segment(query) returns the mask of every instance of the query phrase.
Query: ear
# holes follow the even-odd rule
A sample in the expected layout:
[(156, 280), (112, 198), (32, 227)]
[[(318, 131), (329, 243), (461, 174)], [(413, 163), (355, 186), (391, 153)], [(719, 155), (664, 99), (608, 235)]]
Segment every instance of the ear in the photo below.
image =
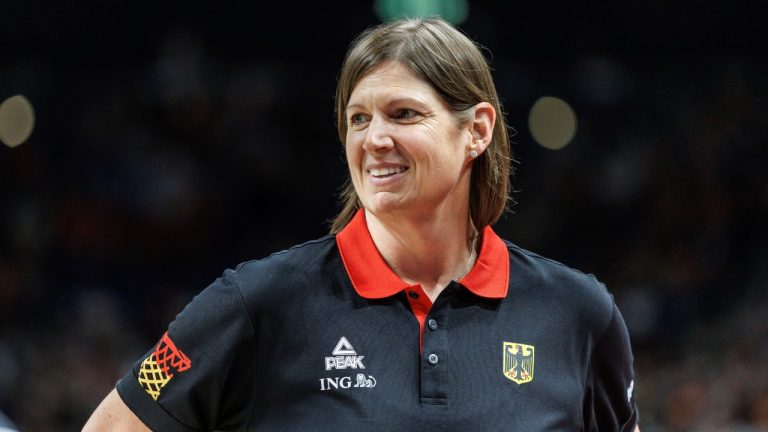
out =
[(496, 116), (495, 108), (489, 102), (481, 102), (474, 106), (474, 115), (472, 119), (469, 128), (472, 138), (467, 151), (475, 151), (478, 155), (482, 154), (490, 143), (492, 139)]

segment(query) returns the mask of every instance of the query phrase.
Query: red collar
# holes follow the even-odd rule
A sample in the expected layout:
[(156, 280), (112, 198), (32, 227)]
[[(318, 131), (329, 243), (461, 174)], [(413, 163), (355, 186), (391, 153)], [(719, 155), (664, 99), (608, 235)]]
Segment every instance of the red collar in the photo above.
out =
[[(342, 231), (337, 234), (336, 241), (346, 270), (357, 293), (365, 298), (371, 299), (386, 298), (406, 289), (411, 286), (399, 278), (386, 263), (380, 254), (368, 230), (363, 209), (359, 211)], [(488, 298), (504, 298), (508, 292), (509, 272), (509, 257), (506, 245), (488, 225), (483, 230), (482, 243), (479, 255), (473, 268), (459, 283), (477, 295)]]

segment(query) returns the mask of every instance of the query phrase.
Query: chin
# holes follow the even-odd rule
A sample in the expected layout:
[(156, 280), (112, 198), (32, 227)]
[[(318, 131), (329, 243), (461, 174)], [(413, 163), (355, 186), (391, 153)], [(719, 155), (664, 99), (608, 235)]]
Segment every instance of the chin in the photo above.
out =
[(409, 202), (401, 197), (388, 193), (378, 193), (376, 196), (370, 197), (363, 202), (365, 209), (370, 212), (379, 217), (389, 214), (399, 213), (413, 206), (409, 206)]

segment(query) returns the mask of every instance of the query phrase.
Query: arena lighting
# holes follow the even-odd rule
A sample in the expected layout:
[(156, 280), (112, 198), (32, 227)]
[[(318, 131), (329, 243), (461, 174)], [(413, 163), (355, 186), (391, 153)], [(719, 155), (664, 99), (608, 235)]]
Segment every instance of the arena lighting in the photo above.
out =
[(381, 21), (388, 21), (404, 17), (423, 17), (438, 16), (455, 25), (459, 25), (466, 21), (469, 13), (469, 5), (467, 0), (374, 0), (373, 6), (375, 12)]
[(9, 147), (13, 148), (25, 142), (31, 134), (34, 127), (35, 119), (33, 107), (27, 98), (21, 95), (15, 95), (7, 99), (0, 104), (0, 140)]
[(538, 99), (533, 105), (530, 111), (528, 120), (530, 133), (536, 142), (547, 149), (554, 150), (558, 150), (568, 145), (575, 135), (577, 128), (577, 118), (575, 113), (568, 103), (561, 99), (549, 96), (545, 96)]

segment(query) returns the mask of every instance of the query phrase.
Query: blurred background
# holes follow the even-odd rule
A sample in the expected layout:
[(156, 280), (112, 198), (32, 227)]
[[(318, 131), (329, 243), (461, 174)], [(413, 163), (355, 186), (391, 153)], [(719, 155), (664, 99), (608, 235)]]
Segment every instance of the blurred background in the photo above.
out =
[(509, 123), (514, 129), (516, 205), (496, 226), (497, 232), (521, 246), (597, 276), (609, 286), (624, 315), (633, 339), (642, 431), (768, 430), (768, 162), (768, 66), (761, 38), (766, 14), (763, 6), (709, 1), (661, 2), (614, 2), (602, 5), (441, 0), (328, 2), (211, 2), (203, 4), (135, 1), (59, 2), (5, 0), (0, 29), (0, 319), (0, 409), (24, 431), (78, 430), (121, 375), (154, 344), (178, 311), (226, 268), (326, 234), (347, 169), (332, 117), (335, 82), (346, 48), (357, 33), (400, 12), (444, 15), (486, 48)]

